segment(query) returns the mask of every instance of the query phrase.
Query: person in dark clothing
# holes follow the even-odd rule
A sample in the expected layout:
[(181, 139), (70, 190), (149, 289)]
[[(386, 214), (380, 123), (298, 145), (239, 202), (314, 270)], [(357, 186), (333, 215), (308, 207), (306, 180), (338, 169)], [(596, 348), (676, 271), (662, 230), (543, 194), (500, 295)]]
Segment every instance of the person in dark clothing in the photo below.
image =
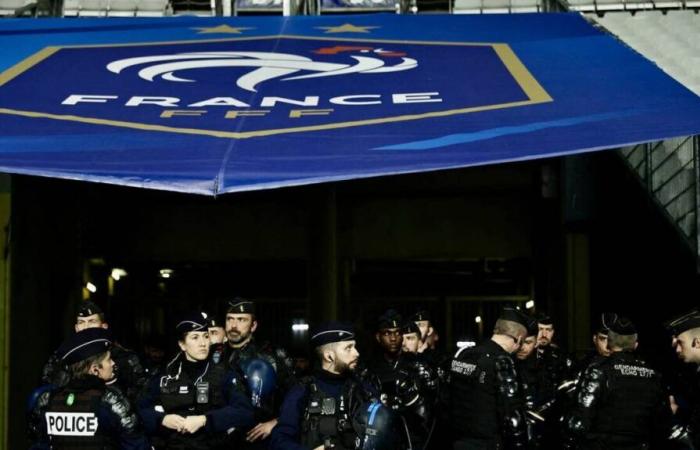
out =
[[(106, 383), (119, 387), (131, 401), (135, 401), (136, 396), (146, 383), (148, 379), (147, 374), (139, 357), (136, 353), (121, 346), (117, 343), (113, 343), (111, 351), (112, 358), (115, 363), (114, 378)], [(109, 325), (104, 312), (97, 304), (91, 301), (82, 301), (78, 309), (75, 326), (75, 333), (88, 329), (97, 328), (109, 329)], [(63, 368), (58, 354), (54, 352), (49, 358), (43, 369), (41, 380), (42, 384), (50, 384), (56, 386), (65, 386), (70, 376)]]
[(138, 409), (147, 433), (151, 436), (155, 449), (219, 449), (229, 447), (236, 432), (244, 432), (254, 425), (252, 406), (242, 391), (242, 381), (223, 364), (215, 364), (209, 357), (210, 346), (208, 334), (206, 313), (194, 313), (182, 319), (175, 327), (179, 335), (178, 344), (181, 351), (167, 366), (164, 373), (154, 376), (139, 399)]
[(524, 448), (527, 443), (527, 437), (524, 408), (524, 400), (511, 355), (519, 349), (527, 334), (527, 327), (530, 322), (529, 317), (514, 308), (505, 308), (495, 325), (492, 338), (475, 347), (465, 347), (458, 351), (451, 363), (448, 403), (454, 450), (493, 450), (509, 448)]
[[(700, 310), (694, 309), (670, 321), (665, 324), (672, 337), (672, 345), (679, 359), (685, 363), (696, 366), (700, 365)], [(671, 436), (673, 440), (687, 448), (694, 449), (700, 448), (700, 394), (700, 369), (696, 369), (692, 375), (693, 383), (689, 400), (690, 405), (685, 424), (676, 428)]]
[(377, 321), (375, 336), (377, 344), (377, 351), (370, 360), (367, 365), (370, 372), (377, 378), (380, 385), (378, 388), (380, 390), (384, 403), (388, 401), (387, 397), (394, 395), (397, 377), (397, 372), (402, 346), (402, 333), (401, 328), (403, 320), (400, 314), (393, 309), (389, 309), (380, 316)]
[(537, 390), (537, 384), (538, 380), (536, 362), (536, 349), (538, 329), (536, 320), (532, 319), (527, 329), (527, 335), (523, 341), (519, 349), (515, 354), (514, 363), (523, 396), (524, 404), (527, 415), (527, 427), (529, 446), (531, 448), (541, 448), (542, 430), (545, 419), (539, 411), (540, 405), (538, 401)]
[(556, 399), (557, 389), (563, 381), (567, 379), (570, 370), (572, 366), (572, 361), (564, 351), (553, 342), (555, 331), (554, 325), (550, 316), (542, 313), (537, 316), (538, 333), (537, 338), (537, 349), (536, 354), (537, 358), (538, 384), (538, 396), (541, 403), (551, 402)]
[(564, 425), (569, 447), (583, 450), (594, 449), (662, 449), (670, 431), (671, 413), (667, 391), (663, 385), (660, 375), (635, 353), (637, 346), (637, 330), (629, 319), (621, 317), (609, 326), (608, 345), (611, 355), (592, 363), (583, 373), (577, 387), (576, 401), (571, 411), (565, 415)]
[(420, 330), (414, 321), (407, 321), (402, 328), (403, 343), (398, 370), (404, 373), (408, 379), (413, 380), (419, 395), (418, 399), (410, 398), (401, 409), (401, 415), (405, 421), (409, 439), (409, 448), (418, 450), (427, 448), (431, 445), (431, 441), (436, 425), (435, 408), (439, 393), (440, 384), (436, 371), (426, 360), (423, 354), (417, 352), (420, 341)]
[[(375, 336), (380, 352), (368, 363), (368, 371), (373, 376), (369, 379), (377, 380), (382, 403), (396, 412), (402, 426), (402, 437), (405, 448), (424, 448), (432, 429), (433, 417), (433, 403), (436, 395), (437, 381), (430, 366), (420, 354), (402, 353), (402, 341), (405, 327), (401, 314), (390, 308), (378, 318)], [(416, 333), (417, 326), (412, 322), (412, 332)]]
[(226, 347), (226, 334), (224, 324), (218, 317), (209, 315), (208, 320), (208, 329), (210, 341), (210, 357), (215, 364), (223, 361)]
[(111, 340), (107, 330), (100, 328), (93, 328), (72, 336), (61, 345), (56, 354), (69, 377), (65, 385), (52, 391), (45, 391), (38, 399), (33, 414), (39, 418), (35, 423), (40, 424), (38, 432), (39, 438), (32, 448), (37, 450), (50, 448), (55, 450), (79, 448), (100, 450), (115, 449), (144, 450), (151, 448), (142, 432), (138, 419), (134, 412), (130, 403), (120, 390), (104, 384), (112, 379), (114, 364), (110, 354)]
[(236, 297), (228, 302), (225, 325), (227, 341), (223, 356), (228, 365), (232, 370), (240, 372), (246, 360), (261, 359), (269, 363), (275, 371), (277, 383), (277, 389), (273, 394), (264, 399), (256, 399), (254, 406), (256, 424), (248, 433), (244, 441), (239, 443), (241, 447), (249, 450), (265, 448), (271, 431), (277, 423), (278, 411), (285, 394), (295, 382), (293, 360), (284, 349), (272, 345), (268, 342), (257, 342), (253, 336), (259, 325), (255, 314), (256, 306), (252, 300)]
[(602, 358), (609, 356), (611, 352), (608, 348), (607, 341), (610, 324), (614, 323), (618, 317), (616, 313), (602, 313), (600, 318), (592, 334), (593, 349), (587, 353), (579, 360), (572, 365), (571, 376), (576, 377), (592, 363)]
[(377, 417), (390, 418), (392, 413), (379, 402), (372, 386), (359, 380), (355, 375), (359, 354), (355, 346), (355, 337), (353, 329), (344, 323), (329, 322), (318, 327), (311, 336), (311, 344), (318, 356), (321, 367), (290, 390), (284, 400), (277, 426), (272, 430), (269, 450), (390, 450), (397, 449), (392, 441), (391, 420), (378, 426)]

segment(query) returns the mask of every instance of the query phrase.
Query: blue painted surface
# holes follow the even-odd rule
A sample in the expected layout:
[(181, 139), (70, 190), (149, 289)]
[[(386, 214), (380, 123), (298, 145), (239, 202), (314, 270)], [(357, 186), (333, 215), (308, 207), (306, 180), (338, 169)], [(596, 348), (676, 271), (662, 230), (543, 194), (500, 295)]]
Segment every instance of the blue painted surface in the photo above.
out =
[[(700, 132), (700, 99), (629, 48), (597, 30), (576, 14), (456, 15), (405, 16), (380, 14), (359, 16), (123, 19), (81, 19), (3, 20), (0, 29), (0, 73), (5, 74), (0, 99), (0, 171), (69, 178), (212, 195), (231, 192), (514, 161), (591, 151)], [(526, 70), (526, 77), (503, 58), (492, 44), (506, 44)], [(534, 82), (552, 101), (535, 101), (524, 87)], [(201, 33), (223, 24), (241, 33)], [(61, 47), (42, 59), (27, 59), (48, 47)], [(332, 32), (347, 23), (367, 32)], [(124, 62), (118, 71), (111, 64), (131, 58), (151, 58), (140, 62)]]

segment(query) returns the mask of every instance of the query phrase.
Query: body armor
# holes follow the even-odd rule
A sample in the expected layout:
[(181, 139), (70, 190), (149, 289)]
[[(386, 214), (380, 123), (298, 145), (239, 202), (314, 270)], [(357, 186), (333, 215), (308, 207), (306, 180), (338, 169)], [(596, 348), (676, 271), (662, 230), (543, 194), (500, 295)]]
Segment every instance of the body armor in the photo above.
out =
[[(204, 367), (203, 371), (198, 377), (194, 378), (182, 370), (182, 361), (172, 365), (166, 375), (160, 378), (160, 391), (159, 400), (165, 414), (176, 414), (184, 417), (189, 416), (203, 415), (210, 410), (223, 407), (225, 403), (222, 393), (225, 370), (223, 366), (207, 362)], [(200, 429), (196, 433), (183, 435), (173, 430), (168, 430), (162, 440), (154, 439), (155, 448), (180, 449), (217, 448), (225, 443), (226, 436), (213, 436)]]
[(109, 439), (104, 433), (104, 425), (100, 427), (98, 412), (105, 388), (93, 387), (84, 391), (75, 391), (71, 389), (64, 389), (51, 396), (45, 416), (47, 431), (52, 449), (61, 450), (105, 450), (118, 448), (113, 440)]
[(306, 406), (304, 411), (301, 432), (301, 443), (313, 449), (320, 445), (339, 450), (353, 450), (359, 446), (358, 435), (353, 427), (352, 417), (358, 406), (356, 394), (358, 386), (354, 381), (347, 381), (339, 396), (331, 396), (322, 391), (312, 379), (306, 379), (302, 382), (307, 386), (307, 393)]
[(632, 448), (637, 449), (651, 448), (652, 443), (664, 439), (669, 435), (670, 425), (670, 408), (668, 404), (668, 394), (663, 387), (658, 373), (647, 366), (645, 362), (629, 352), (616, 352), (609, 357), (592, 364), (584, 371), (577, 389), (576, 403), (572, 412), (566, 418), (565, 425), (568, 432), (576, 441), (581, 448), (597, 448), (603, 444), (605, 448), (620, 449)]
[(453, 436), (458, 442), (455, 447), (487, 449), (516, 448), (524, 448), (527, 439), (523, 410), (523, 398), (515, 371), (513, 362), (509, 354), (493, 341), (489, 340), (478, 346), (458, 352), (452, 362), (450, 373), (450, 394), (449, 399)]

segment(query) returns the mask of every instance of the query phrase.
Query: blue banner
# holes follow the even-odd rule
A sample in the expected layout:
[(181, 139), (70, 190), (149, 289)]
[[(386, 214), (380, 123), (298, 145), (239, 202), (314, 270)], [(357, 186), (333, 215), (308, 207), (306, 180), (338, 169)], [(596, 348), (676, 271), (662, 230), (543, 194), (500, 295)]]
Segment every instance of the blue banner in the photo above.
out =
[(4, 20), (0, 35), (0, 171), (75, 179), (214, 195), (222, 193), (470, 166), (562, 155), (700, 133), (700, 99), (615, 38), (596, 30), (577, 14), (557, 14), (406, 16), (389, 14), (359, 16), (202, 18), (185, 17), (150, 19)]

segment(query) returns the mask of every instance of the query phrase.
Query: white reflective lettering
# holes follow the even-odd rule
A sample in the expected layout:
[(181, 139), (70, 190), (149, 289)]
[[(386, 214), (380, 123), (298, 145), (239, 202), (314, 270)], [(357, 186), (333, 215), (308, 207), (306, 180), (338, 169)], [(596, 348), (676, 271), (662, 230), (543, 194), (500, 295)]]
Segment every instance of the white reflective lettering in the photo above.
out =
[[(370, 105), (381, 104), (380, 95), (369, 95), (351, 95), (335, 97), (330, 99), (329, 102), (334, 104), (343, 105)], [(378, 99), (376, 100), (365, 100), (363, 101), (358, 99)]]
[(133, 96), (129, 100), (124, 106), (139, 106), (144, 104), (161, 106), (164, 107), (177, 107), (180, 99), (175, 97), (159, 97), (137, 96)]
[(278, 102), (281, 103), (294, 105), (301, 106), (318, 106), (319, 100), (319, 96), (306, 96), (303, 101), (285, 98), (279, 97), (264, 97), (260, 105), (262, 107), (274, 107)]
[(442, 99), (432, 97), (439, 96), (439, 92), (425, 92), (421, 93), (408, 93), (394, 94), (392, 95), (393, 103), (397, 104), (410, 103), (442, 102)]
[(118, 98), (118, 96), (112, 95), (88, 95), (72, 94), (65, 99), (61, 104), (66, 105), (75, 105), (79, 103), (105, 103), (109, 100)]
[(48, 412), (45, 414), (47, 425), (47, 431), (49, 435), (62, 436), (94, 436), (97, 431), (99, 423), (94, 413), (81, 413), (59, 412)]

